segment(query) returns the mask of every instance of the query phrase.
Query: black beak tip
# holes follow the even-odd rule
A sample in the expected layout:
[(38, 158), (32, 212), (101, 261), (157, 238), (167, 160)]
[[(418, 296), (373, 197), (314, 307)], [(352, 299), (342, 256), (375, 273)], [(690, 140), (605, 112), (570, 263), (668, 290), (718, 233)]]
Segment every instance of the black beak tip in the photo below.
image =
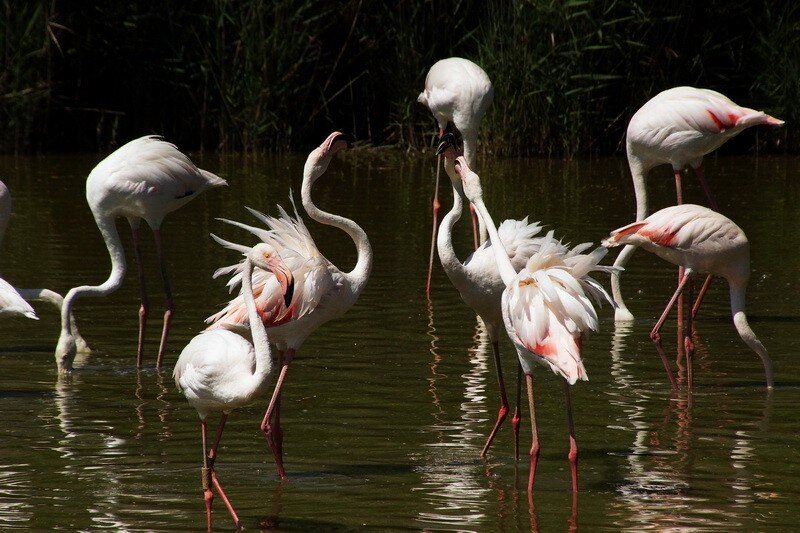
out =
[(284, 294), (284, 299), (285, 307), (289, 307), (292, 301), (294, 289), (294, 282), (292, 282), (288, 284), (286, 292)]
[(455, 146), (456, 140), (453, 134), (448, 132), (441, 136), (440, 143), (437, 148), (436, 155), (440, 155), (450, 146)]

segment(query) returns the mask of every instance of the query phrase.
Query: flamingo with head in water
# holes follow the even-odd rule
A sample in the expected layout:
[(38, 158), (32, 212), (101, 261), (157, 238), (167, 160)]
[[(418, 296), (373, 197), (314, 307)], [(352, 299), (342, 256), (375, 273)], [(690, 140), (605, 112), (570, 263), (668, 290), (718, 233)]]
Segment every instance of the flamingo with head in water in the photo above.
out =
[[(760, 111), (739, 106), (723, 95), (712, 90), (689, 87), (677, 87), (661, 92), (646, 103), (633, 115), (627, 129), (626, 146), (628, 160), (633, 180), (636, 202), (636, 220), (643, 220), (648, 213), (646, 178), (651, 169), (662, 164), (670, 164), (673, 170), (676, 186), (677, 204), (683, 204), (682, 184), (681, 179), (684, 168), (691, 166), (695, 171), (713, 209), (717, 210), (717, 205), (708, 185), (701, 167), (703, 157), (749, 127), (757, 125), (781, 126), (784, 122)], [(612, 274), (612, 293), (617, 306), (614, 317), (618, 321), (633, 321), (633, 316), (624, 303), (620, 287), (621, 269)], [(614, 266), (624, 267), (635, 249), (635, 246), (626, 246), (616, 259)], [(702, 294), (707, 289), (710, 279), (706, 280)]]
[(156, 366), (160, 369), (174, 310), (172, 293), (164, 257), (160, 227), (165, 216), (188, 202), (207, 189), (227, 185), (226, 181), (210, 172), (197, 168), (188, 157), (171, 144), (156, 136), (146, 136), (129, 142), (102, 160), (89, 174), (86, 184), (86, 197), (98, 228), (105, 241), (111, 261), (111, 273), (106, 281), (96, 286), (80, 286), (72, 288), (64, 298), (62, 309), (62, 328), (55, 355), (59, 370), (70, 371), (76, 351), (76, 337), (70, 319), (72, 308), (77, 298), (85, 296), (105, 296), (115, 291), (121, 286), (126, 270), (125, 252), (114, 220), (119, 217), (125, 217), (131, 226), (140, 286), (141, 304), (139, 312), (139, 332), (137, 354), (137, 368), (142, 365), (144, 333), (149, 307), (141, 261), (139, 230), (142, 219), (152, 228), (166, 296), (166, 308)]

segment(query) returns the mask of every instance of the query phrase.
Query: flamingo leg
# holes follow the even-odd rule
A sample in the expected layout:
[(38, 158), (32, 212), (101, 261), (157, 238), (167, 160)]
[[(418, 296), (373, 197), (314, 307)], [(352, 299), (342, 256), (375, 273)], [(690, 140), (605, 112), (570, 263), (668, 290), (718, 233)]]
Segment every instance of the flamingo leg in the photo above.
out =
[(703, 189), (708, 199), (710, 207), (715, 211), (719, 211), (717, 202), (716, 202), (715, 198), (711, 192), (710, 188), (706, 179), (705, 180), (704, 172), (701, 166), (694, 169), (697, 175)]
[(678, 390), (678, 384), (676, 379), (670, 367), (667, 359), (666, 354), (659, 340), (654, 342), (655, 346), (664, 366), (668, 379), (669, 379), (672, 390)]
[(437, 165), (435, 186), (434, 195), (432, 206), (432, 214), (433, 222), (429, 260), (429, 265), (426, 284), (426, 296), (430, 299), (430, 292), (434, 255), (436, 243), (438, 224), (438, 215), (440, 207), (440, 203), (438, 197), (439, 182), (441, 167), (441, 155), (437, 157)]
[[(692, 272), (691, 269), (685, 269), (684, 274), (676, 290), (650, 334), (650, 338), (658, 347), (660, 344), (660, 334), (659, 332), (671, 309), (675, 304)], [(662, 356), (662, 360), (669, 379), (673, 387), (676, 388), (676, 382), (665, 356), (664, 357), (663, 351), (659, 350), (659, 354)]]
[(532, 442), (530, 452), (530, 467), (528, 485), (528, 494), (532, 493), (535, 477), (536, 468), (540, 451), (540, 448), (535, 413), (534, 399), (533, 380), (532, 375), (525, 373), (527, 388), (530, 414), (532, 437)]
[(695, 319), (705, 295), (709, 288), (713, 280), (713, 275), (708, 275), (705, 280), (694, 304), (691, 311), (691, 319)]
[(470, 203), (469, 207), (471, 215), (473, 231), (473, 240), (475, 249), (478, 249), (480, 245), (480, 239), (479, 222), (478, 218), (477, 213), (474, 206)]
[(522, 370), (521, 365), (518, 360), (517, 365), (516, 394), (515, 403), (515, 409), (511, 423), (514, 435), (513, 439), (514, 443), (514, 457), (515, 467), (516, 469), (516, 464), (519, 458), (519, 434), (521, 418), (521, 410), (520, 406), (521, 394)]
[(227, 420), (227, 414), (222, 413), (214, 444), (210, 452), (206, 452), (207, 448), (206, 429), (205, 420), (201, 421), (201, 429), (203, 444), (204, 465), (202, 475), (202, 479), (204, 494), (204, 500), (206, 504), (206, 513), (208, 530), (211, 531), (212, 523), (212, 514), (211, 507), (214, 497), (211, 488), (215, 490), (221, 499), (231, 515), (238, 529), (242, 527), (237, 514), (219, 481), (218, 477), (213, 465), (217, 454), (217, 450), (225, 424)]
[(201, 433), (203, 457), (203, 465), (201, 473), (201, 482), (203, 491), (207, 522), (207, 531), (210, 533), (212, 530), (212, 514), (213, 492), (211, 489), (207, 449), (206, 423), (205, 419), (201, 419)]
[[(271, 420), (272, 432), (274, 437), (274, 441), (278, 454), (282, 460), (283, 455), (282, 451), (283, 433), (281, 422), (282, 391), (277, 394), (278, 395), (274, 412)], [(285, 351), (281, 350), (278, 355), (278, 367), (281, 367), (285, 358)]]
[(163, 319), (163, 326), (159, 348), (157, 357), (156, 368), (160, 369), (162, 364), (170, 327), (174, 313), (174, 306), (172, 292), (163, 252), (162, 239), (160, 229), (153, 229), (154, 234), (158, 259), (160, 266), (166, 301), (166, 308)]
[[(690, 312), (687, 317), (687, 324), (684, 339), (684, 347), (687, 370), (687, 377), (688, 389), (691, 390), (693, 382), (693, 373), (692, 362), (694, 350), (694, 345), (692, 341), (693, 328), (692, 313)], [(693, 298), (693, 293), (694, 285), (693, 280), (690, 279), (687, 284), (687, 289), (690, 302)]]
[(480, 454), (480, 457), (485, 457), (500, 427), (508, 415), (509, 408), (499, 352), (499, 344), (496, 340), (491, 342), (493, 356), (495, 364), (498, 383), (500, 391), (500, 405), (496, 421), (492, 430), (488, 437), (486, 442)]
[(143, 349), (146, 324), (149, 312), (149, 303), (147, 295), (146, 286), (142, 261), (139, 231), (138, 224), (135, 228), (132, 222), (131, 227), (134, 253), (138, 276), (140, 292), (139, 327), (137, 351), (137, 368), (141, 368), (143, 363)]
[(280, 398), (285, 377), (294, 354), (294, 350), (290, 348), (286, 351), (285, 358), (282, 362), (280, 373), (266, 412), (261, 424), (261, 428), (264, 433), (273, 455), (276, 465), (277, 473), (282, 480), (287, 479), (282, 460), (282, 444), (279, 440), (272, 423), (274, 413), (280, 404)]
[(565, 400), (565, 406), (569, 436), (569, 443), (570, 447), (568, 457), (570, 463), (572, 483), (572, 489), (573, 493), (578, 493), (578, 477), (577, 473), (578, 451), (575, 435), (574, 424), (572, 410), (570, 386), (568, 382), (562, 379), (562, 384)]
[[(682, 169), (674, 170), (676, 190), (676, 197), (677, 205), (683, 205), (682, 182)], [(679, 296), (677, 303), (678, 307), (677, 314), (677, 321), (680, 331), (680, 327), (684, 322), (684, 297), (682, 293)], [(679, 267), (678, 272), (678, 283), (683, 279), (684, 269), (683, 267)], [(678, 338), (678, 342), (682, 343), (683, 339), (679, 331)]]

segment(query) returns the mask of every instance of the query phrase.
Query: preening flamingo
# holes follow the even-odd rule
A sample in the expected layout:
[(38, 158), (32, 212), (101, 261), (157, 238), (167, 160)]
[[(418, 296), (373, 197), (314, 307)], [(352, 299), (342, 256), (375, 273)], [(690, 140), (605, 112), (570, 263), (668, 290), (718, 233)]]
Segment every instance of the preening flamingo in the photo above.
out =
[[(539, 451), (538, 436), (535, 417), (532, 372), (538, 362), (562, 377), (570, 444), (569, 457), (573, 492), (578, 491), (577, 464), (578, 449), (575, 436), (569, 387), (578, 380), (589, 380), (581, 359), (581, 347), (585, 334), (598, 329), (598, 318), (590, 298), (599, 304), (604, 300), (613, 302), (602, 286), (588, 275), (591, 271), (611, 272), (614, 267), (605, 267), (598, 264), (607, 251), (602, 246), (587, 254), (581, 253), (592, 245), (585, 243), (568, 250), (550, 234), (547, 238), (549, 242), (543, 242), (519, 273), (515, 271), (507, 253), (499, 246), (492, 246), (502, 280), (506, 288), (503, 292), (501, 309), (506, 331), (517, 351), (519, 361), (526, 378), (532, 429), (531, 465), (527, 490), (532, 491)], [(474, 204), (488, 231), (490, 240), (495, 243), (502, 243), (492, 219), (483, 201), (479, 176), (470, 170), (464, 158), (459, 156), (454, 167), (462, 179), (465, 196)]]
[[(214, 467), (220, 440), (228, 415), (232, 410), (249, 404), (266, 392), (268, 380), (273, 366), (266, 329), (260, 319), (253, 296), (252, 285), (253, 266), (270, 273), (279, 284), (285, 306), (289, 306), (292, 298), (294, 283), (292, 274), (273, 247), (264, 243), (259, 243), (247, 252), (242, 268), (241, 279), (245, 306), (249, 317), (251, 342), (239, 334), (223, 329), (205, 331), (194, 337), (183, 350), (176, 363), (173, 374), (177, 387), (197, 411), (200, 418), (203, 458), (202, 481), (208, 528), (210, 532), (212, 521), (212, 502), (216, 491), (228, 509), (237, 527), (242, 527), (239, 519), (220, 483)], [(212, 412), (221, 412), (221, 419), (212, 448), (207, 452), (206, 423), (207, 415)]]
[(156, 366), (160, 369), (174, 309), (172, 294), (163, 253), (160, 226), (166, 214), (179, 208), (207, 189), (227, 185), (226, 181), (207, 171), (198, 168), (172, 144), (156, 136), (146, 136), (129, 142), (106, 157), (89, 174), (86, 184), (86, 197), (98, 227), (105, 241), (111, 260), (111, 273), (105, 282), (97, 286), (80, 286), (72, 288), (65, 297), (62, 309), (62, 328), (55, 355), (59, 370), (70, 371), (76, 350), (75, 335), (69, 319), (75, 300), (83, 296), (106, 296), (121, 287), (126, 268), (125, 254), (115, 223), (116, 217), (126, 217), (132, 229), (134, 249), (138, 270), (141, 295), (137, 357), (137, 367), (142, 365), (143, 342), (149, 307), (142, 267), (139, 240), (139, 228), (142, 218), (152, 228), (166, 296), (166, 308)]
[[(677, 87), (663, 91), (644, 104), (632, 117), (627, 130), (626, 149), (634, 186), (636, 201), (636, 221), (642, 220), (648, 215), (646, 177), (650, 170), (662, 164), (671, 164), (676, 182), (677, 204), (683, 204), (681, 180), (683, 169), (689, 165), (694, 169), (713, 209), (718, 209), (704, 176), (701, 165), (703, 157), (748, 127), (762, 124), (776, 126), (784, 125), (783, 121), (755, 110), (739, 106), (723, 95), (712, 90), (689, 87)], [(617, 306), (614, 317), (618, 321), (633, 321), (633, 315), (626, 307), (622, 297), (619, 279), (622, 271), (612, 273), (612, 293)], [(614, 266), (623, 268), (636, 248), (632, 246), (626, 246), (616, 259)]]
[[(734, 325), (743, 341), (758, 354), (762, 361), (765, 371), (767, 387), (773, 388), (773, 374), (771, 360), (766, 350), (749, 325), (745, 312), (745, 293), (750, 274), (750, 250), (749, 243), (744, 233), (733, 221), (713, 210), (695, 204), (684, 204), (663, 209), (642, 220), (615, 230), (603, 244), (607, 246), (639, 246), (674, 264), (684, 267), (685, 271), (676, 291), (650, 334), (654, 341), (658, 342), (660, 327), (692, 274), (696, 272), (723, 277), (729, 282), (731, 309)], [(691, 323), (686, 343), (687, 357), (691, 365)]]
[[(457, 257), (452, 241), (452, 231), (455, 224), (460, 218), (463, 210), (463, 190), (461, 177), (455, 172), (455, 160), (458, 154), (455, 137), (450, 133), (445, 133), (436, 153), (444, 156), (444, 167), (451, 181), (454, 198), (452, 209), (443, 217), (437, 240), (437, 249), (440, 260), (447, 275), (463, 299), (483, 320), (491, 344), (500, 392), (500, 407), (495, 424), (481, 452), (481, 457), (485, 456), (499, 428), (507, 416), (509, 407), (499, 352), (499, 337), (503, 323), (501, 308), (501, 298), (505, 287), (494, 256), (492, 241), (487, 240), (462, 263)], [(542, 240), (533, 238), (542, 229), (538, 223), (528, 223), (527, 218), (522, 220), (505, 220), (497, 232), (503, 244), (503, 252), (507, 254), (515, 272), (519, 272), (538, 249)], [(515, 457), (519, 419), (515, 418), (513, 422), (515, 449)]]
[[(15, 288), (0, 278), (0, 314), (11, 314), (16, 315), (20, 314), (29, 318), (38, 319), (28, 301), (38, 300), (53, 304), (60, 312), (63, 302), (63, 298), (60, 294), (44, 288), (36, 289)], [(12, 210), (12, 201), (10, 189), (0, 180), (0, 244), (4, 237), (9, 223)], [(78, 352), (90, 352), (89, 347), (77, 330), (73, 317), (70, 316)]]
[[(351, 146), (350, 137), (335, 131), (317, 148), (310, 153), (305, 165), (301, 193), (303, 206), (310, 217), (318, 222), (342, 229), (353, 239), (357, 249), (357, 263), (350, 272), (342, 272), (322, 255), (299, 215), (292, 217), (280, 208), (280, 218), (268, 217), (254, 210), (249, 211), (271, 229), (256, 228), (236, 222), (226, 221), (247, 230), (276, 249), (293, 273), (296, 285), (293, 303), (287, 307), (282, 298), (274, 275), (256, 269), (253, 284), (257, 307), (262, 320), (269, 330), (271, 342), (277, 345), (279, 352), (278, 359), (281, 366), (279, 377), (261, 426), (274, 457), (278, 474), (282, 479), (286, 478), (282, 457), (282, 430), (280, 424), (280, 404), (283, 385), (289, 366), (307, 337), (321, 325), (344, 314), (358, 299), (370, 275), (372, 264), (372, 250), (366, 233), (352, 220), (320, 210), (312, 201), (311, 192), (314, 183), (326, 170), (333, 156), (338, 152)], [(238, 330), (246, 327), (249, 319), (240, 293), (223, 309), (206, 320), (212, 324), (208, 329), (224, 328)], [(239, 284), (241, 264), (219, 269), (214, 276), (237, 272), (227, 284), (232, 288)], [(248, 248), (221, 240), (229, 249), (244, 250)]]
[[(425, 88), (417, 100), (428, 107), (437, 121), (440, 137), (444, 135), (448, 123), (452, 123), (462, 136), (464, 144), (464, 155), (468, 163), (474, 167), (476, 163), (478, 131), (484, 116), (493, 100), (494, 93), (492, 83), (483, 69), (471, 61), (456, 56), (437, 61), (431, 68), (426, 76)], [(438, 199), (439, 173), (438, 163), (433, 204), (433, 224), (426, 291), (429, 296), (440, 203)], [(482, 224), (471, 208), (475, 248), (486, 239), (486, 230), (482, 226), (478, 230), (478, 225)]]

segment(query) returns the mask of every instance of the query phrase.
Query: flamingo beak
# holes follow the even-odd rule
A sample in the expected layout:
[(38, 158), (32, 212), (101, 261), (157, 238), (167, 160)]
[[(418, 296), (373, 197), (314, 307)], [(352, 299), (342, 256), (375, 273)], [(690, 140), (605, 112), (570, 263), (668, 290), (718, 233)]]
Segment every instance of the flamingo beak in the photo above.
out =
[(288, 308), (292, 301), (294, 290), (294, 278), (291, 271), (283, 265), (278, 266), (280, 267), (275, 268), (273, 272), (281, 287), (283, 294), (285, 306)]
[(446, 133), (441, 136), (441, 141), (437, 148), (436, 155), (441, 155), (450, 147), (455, 145), (455, 136), (451, 133)]

